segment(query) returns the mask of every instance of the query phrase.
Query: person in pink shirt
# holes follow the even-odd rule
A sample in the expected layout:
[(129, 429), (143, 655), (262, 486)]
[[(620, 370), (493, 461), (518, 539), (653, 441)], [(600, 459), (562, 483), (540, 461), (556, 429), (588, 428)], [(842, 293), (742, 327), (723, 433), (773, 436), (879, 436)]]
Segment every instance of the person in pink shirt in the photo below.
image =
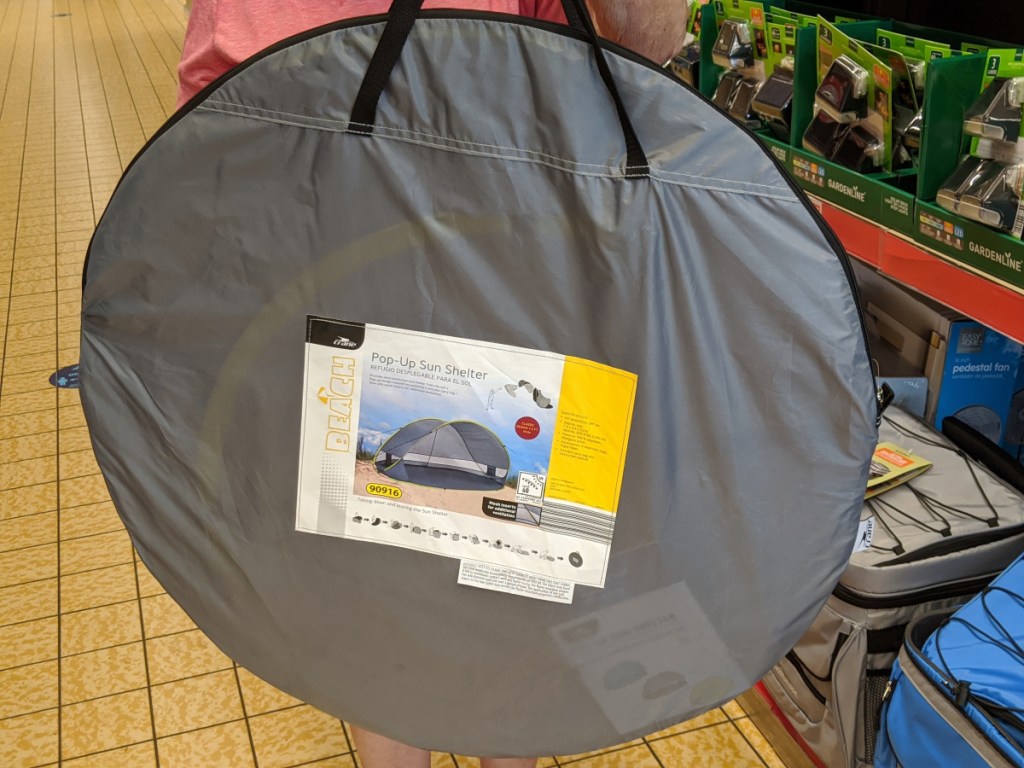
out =
[[(203, 88), (239, 63), (274, 43), (318, 26), (345, 19), (386, 13), (392, 0), (194, 0), (178, 69), (179, 81), (178, 109)], [(687, 0), (588, 0), (596, 28), (601, 35), (641, 54), (660, 64), (667, 62), (681, 48), (687, 11)], [(470, 9), (520, 15), (550, 21), (566, 23), (560, 0), (426, 0), (424, 8)]]
[[(210, 83), (241, 62), (265, 48), (295, 34), (335, 21), (388, 12), (392, 0), (194, 0), (179, 65), (179, 109)], [(668, 61), (682, 47), (689, 0), (587, 0), (596, 28), (601, 35), (660, 64)], [(431, 768), (431, 753), (354, 726), (352, 730), (362, 768)], [(440, 7), (514, 14), (562, 23), (566, 21), (560, 0), (426, 0), (424, 8)], [(481, 768), (535, 768), (536, 758), (486, 758), (481, 758)]]

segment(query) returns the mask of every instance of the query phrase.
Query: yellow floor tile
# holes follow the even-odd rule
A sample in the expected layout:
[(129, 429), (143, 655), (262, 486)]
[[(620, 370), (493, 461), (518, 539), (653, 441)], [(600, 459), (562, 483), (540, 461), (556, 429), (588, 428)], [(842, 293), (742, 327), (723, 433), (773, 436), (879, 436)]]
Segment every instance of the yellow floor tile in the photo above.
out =
[[(56, 312), (56, 293), (11, 296), (9, 307), (11, 315), (15, 317), (19, 313), (36, 316), (42, 314), (51, 319)], [(43, 375), (53, 364), (53, 355), (49, 354), (38, 353), (34, 358), (17, 357), (15, 366), (10, 371), (10, 376), (23, 376), (27, 374)], [(7, 375), (7, 369), (5, 365), (3, 374)]]
[(141, 601), (146, 639), (174, 633), (196, 629), (195, 625), (185, 613), (169, 595), (164, 594), (153, 597), (145, 598)]
[(38, 306), (26, 307), (18, 310), (14, 310), (9, 313), (9, 322), (11, 326), (51, 319), (55, 316), (55, 302), (49, 302)]
[(56, 544), (46, 544), (17, 550), (0, 553), (0, 587), (27, 583), (55, 577), (57, 573), (57, 565), (58, 553)]
[(80, 404), (73, 404), (66, 406), (60, 407), (58, 411), (58, 420), (61, 429), (87, 426), (87, 424), (84, 413)]
[(650, 742), (651, 749), (656, 753), (664, 768), (721, 768), (725, 766), (732, 768), (763, 768), (763, 764), (732, 722), (688, 732), (665, 739)]
[[(6, 341), (5, 350), (5, 358), (15, 358), (21, 356), (43, 354), (49, 352), (56, 353), (56, 336), (47, 338), (11, 339)], [(27, 401), (19, 401), (8, 406), (13, 410), (7, 411), (11, 413), (31, 410), (36, 408), (21, 406), (20, 404)], [(55, 392), (52, 388), (48, 390), (42, 389), (38, 392), (51, 398), (54, 396)], [(29, 283), (12, 287), (12, 292), (15, 292)], [(53, 290), (52, 281), (44, 281), (52, 284), (41, 290)], [(12, 400), (16, 397), (27, 397), (24, 395), (11, 395)], [(6, 412), (0, 407), (0, 414)], [(41, 407), (49, 407), (48, 404)]]
[(147, 597), (154, 596), (167, 593), (165, 589), (153, 575), (141, 560), (137, 559), (136, 564), (137, 575), (140, 597)]
[(246, 712), (249, 717), (295, 706), (302, 702), (281, 691), (247, 670), (239, 667), (239, 675)]
[(61, 658), (61, 680), (62, 704), (66, 705), (143, 688), (147, 685), (146, 669), (143, 644), (139, 642)]
[(8, 519), (20, 516), (32, 515), (57, 509), (57, 483), (45, 483), (39, 485), (20, 488), (0, 492), (0, 519)]
[(91, 444), (88, 427), (71, 428), (61, 429), (59, 436), (59, 449), (61, 454), (87, 450), (91, 451)]
[(47, 581), (29, 583), (0, 589), (0, 624), (13, 624), (57, 615), (57, 579), (45, 580)]
[[(57, 329), (57, 324), (52, 316), (46, 319), (33, 322), (12, 324), (7, 328), (7, 340), (14, 340), (48, 338), (53, 336)], [(15, 270), (13, 277), (15, 283), (47, 278), (47, 273), (51, 278), (53, 274), (53, 267), (40, 269), (24, 270)]]
[(0, 440), (0, 459), (3, 463), (16, 462), (44, 457), (51, 455), (55, 452), (57, 437), (56, 431), (26, 435), (8, 439)]
[(24, 666), (11, 668), (0, 672), (0, 719), (7, 718), (53, 708), (58, 706), (58, 677), (57, 662), (52, 660)]
[(354, 756), (350, 755), (344, 755), (336, 757), (304, 764), (301, 768), (356, 768), (356, 762)]
[(123, 565), (89, 571), (62, 577), (60, 599), (62, 612), (67, 613), (124, 602), (136, 599), (137, 593), (133, 565), (129, 563)]
[(652, 740), (678, 734), (684, 732), (722, 723), (730, 719), (722, 709), (714, 709), (709, 712), (678, 725), (667, 728), (651, 735), (646, 738)]
[(154, 686), (151, 690), (155, 729), (158, 738), (242, 719), (243, 715), (237, 681), (233, 669)]
[(46, 512), (44, 513), (24, 516), (0, 520), (0, 552), (37, 546), (57, 541), (57, 512)]
[(144, 689), (65, 706), (61, 708), (62, 726), (61, 734), (62, 754), (66, 759), (139, 743), (153, 738), (148, 695)]
[(5, 720), (0, 724), (0, 764), (6, 768), (31, 768), (56, 762), (59, 755), (58, 730), (58, 711), (54, 709), (46, 711)]
[[(0, 405), (0, 417), (52, 409), (56, 406), (56, 389), (39, 389), (31, 392), (7, 395), (3, 396), (3, 401)], [(11, 349), (9, 344), (6, 352), (10, 353)]]
[(57, 481), (57, 467), (56, 456), (52, 456), (0, 464), (0, 490), (7, 490)]
[(100, 503), (71, 507), (63, 506), (60, 517), (60, 536), (62, 540), (72, 539), (119, 531), (123, 531), (124, 527), (112, 502), (106, 501)]
[[(572, 755), (557, 756), (558, 763), (567, 763), (581, 760), (604, 753), (611, 748), (605, 748)], [(636, 746), (643, 745), (643, 739), (635, 739), (620, 746)]]
[(100, 470), (91, 448), (73, 453), (61, 452), (59, 458), (59, 471), (61, 480), (98, 474)]
[(657, 760), (646, 745), (609, 752), (577, 762), (567, 763), (575, 768), (661, 768)]
[(138, 602), (131, 602), (112, 605), (66, 614), (62, 617), (61, 630), (61, 650), (63, 655), (71, 655), (138, 641), (142, 639)]
[(81, 312), (81, 301), (76, 297), (74, 300), (57, 304), (56, 309), (57, 317), (60, 318), (75, 316), (80, 316)]
[[(44, 295), (51, 296), (57, 291), (57, 281), (52, 278), (40, 280), (20, 282), (11, 286), (11, 297)], [(35, 353), (45, 349), (45, 344), (50, 342), (41, 342), (34, 344), (16, 346), (17, 352), (8, 351), (8, 355), (26, 354)]]
[(133, 563), (133, 552), (129, 537), (125, 530), (63, 541), (61, 549), (61, 573), (64, 575), (129, 563)]
[[(254, 768), (255, 764), (247, 730), (244, 720), (159, 739), (157, 743), (161, 768), (198, 768), (198, 766), (210, 766), (210, 768)], [(261, 761), (260, 768), (268, 768)]]
[(72, 507), (103, 502), (109, 500), (109, 495), (102, 476), (98, 474), (85, 477), (62, 480), (60, 484), (61, 504), (65, 507)]
[[(153, 685), (170, 682), (186, 678), (232, 668), (232, 661), (216, 647), (200, 629), (193, 630), (146, 640), (150, 679)], [(244, 681), (242, 685), (247, 715), (254, 715)]]
[(757, 752), (769, 768), (786, 768), (783, 762), (771, 746), (763, 734), (749, 718), (735, 720), (736, 726)]
[[(81, 400), (80, 390), (64, 388), (66, 389), (57, 389), (58, 403), (59, 408), (69, 407), (80, 406)], [(60, 355), (70, 354), (77, 360), (79, 356), (78, 351), (78, 337), (76, 336), (73, 342), (66, 342), (61, 338)]]
[(58, 618), (54, 616), (49, 618), (0, 627), (0, 670), (58, 658)]
[(338, 720), (307, 705), (255, 717), (249, 720), (260, 768), (283, 768), (348, 753), (349, 749), (345, 735)]
[(747, 715), (740, 705), (734, 700), (724, 705), (722, 708), (731, 719), (738, 719), (746, 717)]
[(74, 759), (62, 761), (60, 768), (156, 768), (155, 744), (147, 742)]
[[(0, 417), (0, 439), (6, 439), (46, 433), (53, 433), (54, 439), (57, 427), (57, 417), (55, 412), (50, 410), (25, 413), (19, 413)], [(6, 454), (0, 454), (1, 458)]]

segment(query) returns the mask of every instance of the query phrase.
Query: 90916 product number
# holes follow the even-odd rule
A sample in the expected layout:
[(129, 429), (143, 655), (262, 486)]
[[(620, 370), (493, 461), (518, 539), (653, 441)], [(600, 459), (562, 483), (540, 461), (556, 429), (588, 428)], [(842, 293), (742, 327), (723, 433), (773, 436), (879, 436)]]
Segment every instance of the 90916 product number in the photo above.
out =
[(393, 486), (374, 483), (366, 485), (366, 492), (371, 495), (395, 499), (401, 498), (402, 494), (402, 489)]

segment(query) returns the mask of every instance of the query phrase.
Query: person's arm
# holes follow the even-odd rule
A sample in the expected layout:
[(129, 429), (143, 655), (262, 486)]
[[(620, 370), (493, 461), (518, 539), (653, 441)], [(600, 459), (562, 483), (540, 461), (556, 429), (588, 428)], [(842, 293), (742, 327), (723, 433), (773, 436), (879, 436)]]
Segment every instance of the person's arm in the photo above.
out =
[(587, 0), (598, 31), (600, 35), (642, 55), (661, 65), (667, 62), (682, 48), (686, 30), (689, 3), (685, 0)]

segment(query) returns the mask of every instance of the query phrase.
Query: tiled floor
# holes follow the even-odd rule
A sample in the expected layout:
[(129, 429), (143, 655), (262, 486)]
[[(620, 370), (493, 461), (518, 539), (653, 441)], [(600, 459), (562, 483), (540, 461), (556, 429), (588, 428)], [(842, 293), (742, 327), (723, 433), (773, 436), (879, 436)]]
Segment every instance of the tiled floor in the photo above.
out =
[[(351, 742), (340, 722), (272, 688), (224, 656), (197, 629), (140, 563), (109, 499), (91, 450), (77, 391), (50, 386), (50, 373), (78, 361), (80, 269), (91, 232), (125, 165), (174, 108), (175, 70), (187, 16), (180, 0), (0, 0), (0, 343), (4, 344), (0, 387), (0, 768), (61, 765), (70, 768), (208, 768), (313, 766), (339, 768), (355, 765)], [(545, 759), (541, 764), (601, 768), (625, 767), (782, 766), (749, 717), (734, 703), (694, 721), (600, 754)], [(435, 765), (462, 768), (476, 761), (438, 754)]]

